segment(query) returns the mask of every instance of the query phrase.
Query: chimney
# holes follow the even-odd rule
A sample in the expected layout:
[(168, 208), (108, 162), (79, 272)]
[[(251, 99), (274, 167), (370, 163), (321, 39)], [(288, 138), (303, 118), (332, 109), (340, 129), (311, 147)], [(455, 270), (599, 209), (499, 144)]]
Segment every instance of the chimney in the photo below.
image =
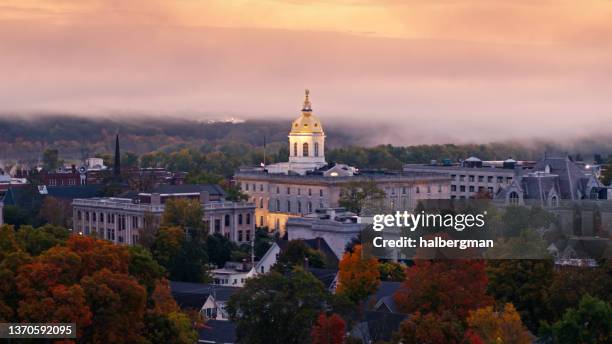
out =
[(201, 191), (200, 194), (200, 203), (203, 204), (209, 203), (210, 199), (209, 192), (205, 191)]
[(155, 205), (160, 205), (161, 203), (161, 195), (158, 193), (152, 193), (151, 196), (150, 200), (150, 204)]

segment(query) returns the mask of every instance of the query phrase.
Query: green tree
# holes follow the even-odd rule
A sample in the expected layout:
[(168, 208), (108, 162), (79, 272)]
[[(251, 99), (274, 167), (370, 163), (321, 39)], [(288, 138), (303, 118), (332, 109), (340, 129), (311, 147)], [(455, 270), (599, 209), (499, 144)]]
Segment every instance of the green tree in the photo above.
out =
[(42, 160), (43, 164), (43, 168), (47, 171), (54, 171), (58, 168), (60, 164), (59, 157), (59, 153), (57, 149), (50, 149), (50, 148), (44, 150)]
[(253, 344), (266, 343), (272, 344), (301, 343), (309, 343), (311, 330), (318, 314), (325, 309), (328, 295), (322, 283), (311, 274), (300, 268), (296, 268), (285, 275), (276, 271), (272, 271), (247, 280), (246, 285), (233, 295), (228, 303), (228, 310), (232, 319), (237, 324), (237, 342)]
[(155, 260), (150, 252), (141, 246), (135, 245), (137, 246), (129, 246), (128, 250), (129, 252), (129, 274), (135, 277), (141, 285), (145, 286), (149, 295), (153, 293), (156, 283), (165, 276), (165, 269)]
[(203, 225), (202, 216), (203, 218), (203, 212), (199, 200), (191, 200), (183, 198), (177, 198), (175, 199), (170, 199), (165, 202), (165, 207), (161, 222), (162, 227), (178, 226), (190, 232), (190, 233), (201, 229)]
[(291, 269), (297, 266), (305, 266), (307, 258), (308, 260), (308, 266), (316, 268), (321, 268), (325, 267), (325, 256), (320, 252), (312, 249), (302, 240), (290, 240), (285, 248), (279, 255), (275, 268), (282, 269), (280, 270)]
[(351, 182), (342, 188), (339, 203), (340, 206), (346, 208), (347, 210), (360, 214), (364, 206), (375, 204), (383, 200), (386, 196), (384, 191), (378, 188), (374, 181), (362, 181), (358, 182)]
[(222, 267), (225, 263), (231, 259), (231, 255), (233, 250), (237, 249), (236, 244), (221, 234), (216, 233), (208, 236), (206, 240), (206, 247), (208, 254), (210, 258), (210, 262), (218, 267)]
[(554, 343), (586, 343), (584, 344), (609, 343), (612, 341), (612, 306), (604, 301), (590, 296), (586, 294), (581, 300), (577, 309), (573, 308), (568, 309), (559, 321), (551, 325), (543, 325), (541, 333), (547, 342)]
[(131, 152), (125, 152), (121, 157), (121, 166), (124, 167), (128, 168), (133, 167), (138, 167), (139, 165), (139, 159), (138, 155)]
[(539, 326), (540, 320), (550, 320), (551, 316), (550, 308), (547, 303), (549, 288), (553, 278), (553, 264), (552, 260), (489, 260), (487, 263), (487, 272), (489, 279), (488, 288), (488, 294), (493, 296), (497, 302), (508, 303), (512, 303), (519, 312), (524, 323), (531, 331), (537, 331)]
[(17, 233), (16, 237), (21, 246), (31, 255), (35, 256), (55, 246), (64, 244), (70, 235), (69, 231), (62, 227), (50, 225), (46, 225), (41, 227), (35, 228), (31, 226), (21, 226)]
[(400, 282), (405, 279), (405, 271), (406, 266), (402, 264), (393, 262), (382, 262), (378, 264), (380, 276), (381, 281), (393, 281)]

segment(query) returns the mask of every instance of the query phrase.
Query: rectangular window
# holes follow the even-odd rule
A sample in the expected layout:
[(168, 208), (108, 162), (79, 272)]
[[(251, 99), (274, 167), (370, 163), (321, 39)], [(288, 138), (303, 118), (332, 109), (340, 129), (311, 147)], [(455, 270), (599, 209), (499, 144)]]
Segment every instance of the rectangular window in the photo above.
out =
[(497, 183), (503, 183), (503, 177), (497, 177)]
[(484, 176), (478, 176), (478, 182), (484, 182)]
[(473, 186), (469, 186), (469, 192), (474, 192), (475, 191), (475, 187)]
[(292, 188), (288, 187), (286, 188), (286, 192), (288, 195), (291, 194), (291, 189)]
[(321, 198), (322, 196), (323, 198), (323, 189), (318, 190), (321, 191), (319, 193)]
[(487, 181), (488, 183), (492, 183), (493, 181), (493, 176), (487, 176)]
[(464, 185), (461, 185), (460, 188), (460, 192), (465, 192), (466, 188)]
[(238, 232), (238, 241), (244, 241), (242, 240), (243, 238), (243, 232), (244, 231), (240, 230)]
[(469, 182), (474, 182), (475, 180), (475, 176), (474, 175), (470, 175), (469, 178)]
[(456, 185), (451, 185), (451, 191), (454, 192), (455, 192), (457, 188)]

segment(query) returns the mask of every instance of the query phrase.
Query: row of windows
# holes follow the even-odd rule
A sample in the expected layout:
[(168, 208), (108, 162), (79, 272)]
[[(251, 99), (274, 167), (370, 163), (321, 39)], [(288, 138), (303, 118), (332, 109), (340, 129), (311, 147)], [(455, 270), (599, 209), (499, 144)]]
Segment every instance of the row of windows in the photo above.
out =
[[(238, 225), (244, 225), (242, 224), (250, 225), (252, 220), (251, 217), (251, 213), (246, 213), (248, 214), (238, 214), (238, 216), (237, 221)], [(223, 223), (225, 228), (230, 227), (231, 223), (231, 216), (232, 215), (226, 214), (223, 219)], [(215, 232), (220, 232), (221, 230), (221, 220), (215, 218), (214, 227)]]
[[(303, 143), (302, 148), (302, 156), (307, 158), (310, 154), (309, 148), (309, 144), (307, 143)], [(314, 142), (314, 157), (318, 157), (319, 155), (319, 146), (318, 142)], [(293, 147), (293, 156), (298, 156), (298, 143), (296, 142)]]
[[(113, 224), (115, 223), (115, 214), (107, 213), (105, 217), (103, 213), (91, 212), (87, 211), (83, 212), (79, 210), (77, 213), (77, 220), (82, 220), (84, 216), (85, 221), (89, 221), (96, 222), (104, 223), (106, 219), (106, 223)], [(132, 228), (139, 228), (141, 221), (138, 216), (117, 215), (118, 220), (119, 230), (126, 230), (126, 225), (127, 217), (131, 217)]]
[[(431, 193), (432, 191), (431, 185), (427, 185), (426, 190), (427, 193)], [(442, 193), (442, 185), (438, 185), (437, 187), (437, 191), (438, 193)], [(416, 190), (415, 190), (417, 194), (421, 193), (421, 191), (420, 186), (416, 186)], [(402, 194), (406, 194), (406, 187), (402, 188)]]
[(75, 178), (71, 178), (69, 179), (50, 179), (48, 180), (48, 184), (49, 186), (66, 185), (77, 185), (77, 179)]
[[(485, 177), (487, 182), (488, 183), (493, 183), (494, 179), (494, 176), (472, 175), (459, 175), (459, 181), (466, 181), (466, 177), (467, 177), (467, 181), (472, 182), (476, 182), (477, 179), (479, 183), (483, 183), (485, 181)], [(497, 183), (503, 183), (504, 181), (504, 177), (502, 176), (497, 176), (495, 179)], [(506, 183), (511, 183), (513, 178), (511, 177), (505, 177)], [(457, 175), (453, 174), (452, 173), (451, 178), (456, 180), (457, 179)]]
[[(300, 213), (313, 213), (313, 206), (312, 202), (308, 202), (304, 204), (300, 201), (295, 202), (295, 208), (294, 206), (294, 202), (290, 201), (292, 200), (288, 200), (283, 204), (287, 207), (281, 209), (282, 201), (277, 199), (273, 201), (275, 202), (270, 202), (269, 207), (269, 211), (284, 212), (292, 213), (290, 212)], [(319, 209), (324, 208), (324, 205), (321, 201), (319, 204)]]
[[(459, 191), (462, 192), (466, 192), (466, 189), (470, 191), (468, 192), (476, 192), (476, 187), (474, 186), (469, 186), (467, 189), (465, 185), (460, 185), (459, 187)], [(494, 189), (493, 187), (487, 187), (487, 192), (488, 192), (493, 195)], [(457, 186), (455, 185), (451, 185), (451, 192), (456, 192), (457, 190)], [(485, 188), (483, 186), (479, 186), (477, 190), (479, 191), (477, 192), (484, 192)]]
[[(257, 184), (253, 183), (252, 184), (247, 183), (241, 184), (241, 188), (246, 191), (257, 191)], [(292, 194), (294, 188), (296, 191), (298, 196), (302, 194), (302, 188), (297, 188), (285, 187), (285, 191), (288, 195)], [(308, 187), (307, 192), (308, 196), (313, 196), (313, 189), (309, 188)], [(324, 190), (319, 188), (319, 197), (324, 197)], [(264, 184), (259, 184), (259, 191), (262, 192), (264, 191)], [(280, 194), (281, 190), (280, 186), (276, 186), (276, 194)], [(270, 192), (271, 186), (270, 184), (267, 191)]]

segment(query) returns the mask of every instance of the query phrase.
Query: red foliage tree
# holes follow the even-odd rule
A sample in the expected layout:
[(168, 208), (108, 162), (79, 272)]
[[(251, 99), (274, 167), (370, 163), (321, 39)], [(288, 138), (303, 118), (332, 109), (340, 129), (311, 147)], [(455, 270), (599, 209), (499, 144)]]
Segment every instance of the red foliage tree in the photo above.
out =
[(346, 325), (344, 320), (339, 315), (335, 313), (328, 317), (324, 312), (320, 313), (316, 323), (313, 327), (311, 333), (311, 344), (342, 344), (344, 341), (346, 333)]
[(394, 300), (401, 311), (407, 313), (419, 312), (423, 314), (432, 312), (438, 314), (449, 312), (462, 321), (467, 317), (469, 311), (493, 304), (493, 299), (485, 293), (488, 281), (483, 260), (441, 260), (437, 261), (417, 260), (415, 264), (406, 270), (406, 279), (402, 286), (394, 295)]

